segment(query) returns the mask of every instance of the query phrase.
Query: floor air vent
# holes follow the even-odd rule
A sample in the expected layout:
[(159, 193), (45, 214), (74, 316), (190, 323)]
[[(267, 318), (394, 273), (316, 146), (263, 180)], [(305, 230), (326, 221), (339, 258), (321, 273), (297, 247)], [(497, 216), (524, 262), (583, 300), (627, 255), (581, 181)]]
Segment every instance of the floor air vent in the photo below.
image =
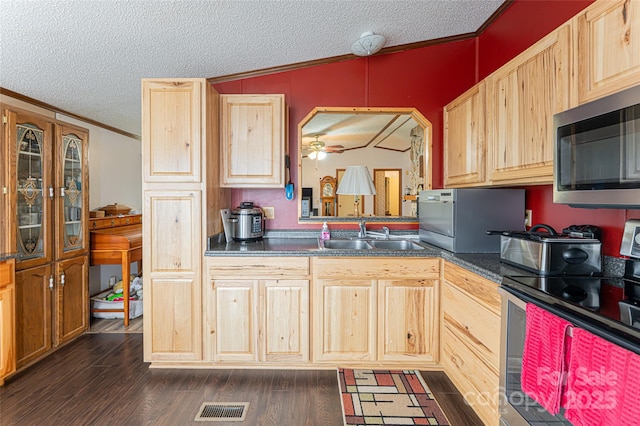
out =
[(194, 420), (197, 421), (244, 421), (249, 404), (248, 402), (214, 403), (216, 402), (204, 402)]

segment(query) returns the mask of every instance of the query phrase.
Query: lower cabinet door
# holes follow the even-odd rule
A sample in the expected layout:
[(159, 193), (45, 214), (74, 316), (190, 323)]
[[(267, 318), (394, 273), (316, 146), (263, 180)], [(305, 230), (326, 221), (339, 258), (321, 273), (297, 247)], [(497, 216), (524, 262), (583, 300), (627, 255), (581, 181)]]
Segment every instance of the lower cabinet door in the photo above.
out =
[(0, 386), (6, 376), (14, 372), (16, 368), (15, 347), (14, 317), (15, 311), (14, 307), (15, 287), (12, 283), (10, 286), (0, 287), (0, 332), (2, 333), (0, 336)]
[(437, 280), (421, 279), (378, 280), (379, 319), (383, 322), (379, 325), (378, 348), (378, 361), (437, 361), (437, 350), (438, 316), (436, 310), (436, 296)]
[(258, 288), (258, 280), (227, 279), (221, 280), (216, 279), (212, 281), (213, 291), (213, 307), (214, 361), (258, 362), (258, 303), (259, 299)]
[(81, 334), (88, 328), (89, 315), (88, 310), (88, 260), (87, 256), (83, 256), (59, 262), (56, 265), (56, 292), (57, 296), (56, 305), (56, 335), (55, 344), (58, 345), (64, 343)]
[(54, 288), (51, 264), (16, 272), (16, 363), (19, 368), (38, 358), (52, 348), (52, 300)]
[(320, 279), (315, 282), (314, 306), (318, 307), (315, 318), (314, 343), (314, 362), (333, 361), (375, 361), (377, 320), (376, 297), (376, 280)]
[(307, 362), (309, 358), (309, 280), (263, 280), (261, 287), (261, 297), (260, 346), (260, 359), (266, 362)]

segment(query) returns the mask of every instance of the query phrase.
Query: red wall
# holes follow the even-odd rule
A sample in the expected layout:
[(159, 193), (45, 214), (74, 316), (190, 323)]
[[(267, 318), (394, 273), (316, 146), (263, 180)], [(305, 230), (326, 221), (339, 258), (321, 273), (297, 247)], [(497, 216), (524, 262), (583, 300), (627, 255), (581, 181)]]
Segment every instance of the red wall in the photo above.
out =
[[(442, 188), (442, 107), (475, 83), (474, 71), (475, 61), (475, 40), (462, 41), (366, 58), (361, 58), (258, 77), (217, 84), (215, 88), (221, 93), (284, 93), (289, 110), (289, 148), (291, 155), (291, 178), (297, 188), (298, 180), (298, 124), (314, 107), (323, 106), (372, 107), (416, 107), (433, 125), (433, 187)], [(297, 220), (297, 197), (292, 201), (286, 200), (284, 189), (237, 189), (232, 191), (232, 207), (239, 205), (241, 201), (253, 201), (259, 206), (275, 206), (275, 220), (266, 221), (267, 229), (319, 228), (317, 225), (298, 225)], [(356, 225), (345, 225), (347, 229)]]
[(549, 33), (563, 23), (567, 21), (595, 0), (516, 0), (482, 34), (478, 38), (478, 81), (483, 79), (501, 66)]
[[(442, 188), (442, 110), (443, 106), (590, 4), (593, 0), (515, 0), (499, 18), (476, 39), (351, 60), (214, 85), (220, 93), (284, 93), (289, 107), (289, 147), (292, 154), (291, 173), (292, 180), (297, 187), (298, 174), (297, 163), (298, 124), (315, 106), (416, 107), (433, 124), (433, 188)], [(640, 212), (608, 209), (583, 209), (553, 204), (551, 185), (526, 187), (526, 206), (532, 210), (533, 223), (545, 223), (559, 230), (571, 224), (592, 224), (602, 227), (604, 254), (617, 256), (624, 223), (628, 218), (640, 218)], [(276, 220), (266, 222), (269, 229), (319, 228), (317, 225), (298, 225), (297, 220), (297, 198), (287, 202), (283, 189), (238, 189), (233, 191), (231, 208), (239, 205), (241, 201), (251, 200), (260, 206), (275, 206)]]

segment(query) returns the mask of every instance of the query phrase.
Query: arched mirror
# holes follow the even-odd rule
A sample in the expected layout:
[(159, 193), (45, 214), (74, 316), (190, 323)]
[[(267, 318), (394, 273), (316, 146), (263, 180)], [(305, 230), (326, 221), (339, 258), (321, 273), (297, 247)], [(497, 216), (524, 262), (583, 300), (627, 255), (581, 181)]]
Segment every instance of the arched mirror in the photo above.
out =
[[(431, 188), (431, 123), (414, 108), (372, 108), (316, 107), (298, 125), (299, 143), (298, 150), (299, 160), (298, 209), (300, 222), (328, 220), (349, 222), (364, 219), (373, 221), (408, 222), (417, 220), (417, 195), (419, 191)], [(324, 193), (322, 185), (330, 178), (334, 179), (336, 190), (340, 189), (340, 182), (348, 166), (367, 166), (377, 194), (360, 196), (333, 194), (333, 206)]]

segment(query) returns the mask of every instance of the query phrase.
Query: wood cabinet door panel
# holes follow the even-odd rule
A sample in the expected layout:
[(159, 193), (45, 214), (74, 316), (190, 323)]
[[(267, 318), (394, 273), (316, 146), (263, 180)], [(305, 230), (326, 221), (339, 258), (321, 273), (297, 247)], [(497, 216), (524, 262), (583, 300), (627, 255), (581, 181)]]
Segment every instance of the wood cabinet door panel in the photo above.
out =
[(285, 124), (285, 116), (284, 95), (221, 95), (221, 134), (222, 144), (221, 185), (225, 187), (280, 187), (284, 186)]
[(553, 176), (553, 114), (569, 108), (570, 104), (571, 70), (570, 66), (571, 52), (571, 25), (564, 25), (502, 67), (488, 78), (489, 86), (487, 103), (489, 110), (488, 136), (490, 181), (495, 184), (518, 183), (551, 183)]
[(215, 322), (213, 331), (215, 338), (214, 361), (241, 361), (258, 362), (258, 280), (213, 280), (212, 284), (214, 295), (214, 308), (213, 317)]
[(200, 216), (201, 196), (200, 191), (145, 191), (145, 203), (147, 207), (148, 219), (143, 222), (143, 236), (151, 236), (151, 241), (144, 241), (144, 249), (148, 254), (145, 258), (150, 259), (150, 263), (144, 265), (145, 271), (150, 274), (159, 273), (188, 273), (199, 274), (202, 248)]
[(55, 186), (54, 209), (55, 237), (56, 245), (55, 249), (56, 259), (67, 259), (84, 255), (88, 249), (89, 245), (88, 223), (89, 219), (89, 199), (88, 146), (89, 134), (85, 129), (65, 124), (56, 124), (55, 167), (54, 174)]
[[(150, 296), (145, 289), (145, 317), (151, 322), (151, 327), (145, 329), (145, 334), (151, 332), (150, 348), (144, 347), (151, 352), (148, 357), (153, 361), (194, 361), (202, 359), (201, 307), (196, 301), (200, 301), (200, 290), (194, 279), (184, 278), (154, 278), (144, 285), (152, 288)], [(147, 301), (149, 295), (151, 300)]]
[(143, 80), (142, 87), (143, 118), (142, 129), (143, 150), (144, 156), (142, 163), (145, 182), (201, 182), (201, 151), (202, 135), (201, 131), (202, 81), (183, 79), (175, 79), (170, 81)]
[(0, 263), (0, 386), (3, 382), (5, 377), (16, 370), (15, 311), (14, 259)]
[(18, 369), (44, 354), (52, 348), (52, 303), (53, 291), (52, 270), (51, 263), (43, 266), (16, 272), (16, 359)]
[(491, 369), (495, 374), (499, 374), (500, 346), (500, 317), (482, 306), (450, 284), (444, 283), (442, 290), (443, 325), (451, 329), (461, 339), (466, 341), (473, 352), (482, 359), (487, 368)]
[(640, 4), (633, 0), (616, 0), (614, 1), (599, 1), (594, 3), (577, 18), (578, 31), (577, 50), (578, 100), (581, 104), (640, 83)]
[(481, 82), (469, 90), (444, 108), (444, 123), (445, 127), (444, 140), (444, 178), (446, 187), (465, 186), (486, 183), (486, 146), (485, 123), (485, 83)]
[(262, 284), (262, 315), (260, 337), (261, 359), (268, 362), (307, 362), (309, 358), (309, 280), (264, 280)]
[(55, 132), (53, 120), (29, 112), (15, 109), (3, 111), (7, 118), (5, 129), (5, 140), (8, 145), (8, 165), (9, 169), (8, 190), (10, 195), (7, 204), (8, 210), (7, 218), (10, 230), (8, 240), (9, 252), (17, 252), (20, 256), (16, 262), (16, 270), (28, 269), (51, 262), (54, 254), (54, 235), (52, 231), (53, 219), (53, 196), (54, 184), (52, 180), (53, 149)]
[(498, 399), (500, 394), (499, 389), (499, 376), (491, 370), (486, 368), (485, 364), (478, 359), (470, 348), (465, 344), (448, 328), (444, 326), (442, 338), (442, 362), (448, 376), (485, 424), (499, 425)]
[(67, 260), (56, 263), (57, 274), (56, 275), (56, 290), (57, 295), (56, 312), (57, 319), (56, 324), (56, 332), (55, 345), (61, 344), (83, 333), (88, 327), (89, 315), (88, 311), (89, 299), (88, 290), (89, 286), (87, 281), (88, 275), (88, 260), (86, 255), (81, 257)]
[(376, 294), (375, 281), (351, 279), (333, 280), (322, 279), (316, 281), (316, 290), (314, 306), (317, 306), (318, 317), (316, 317), (314, 346), (315, 352), (314, 361), (375, 361), (375, 353), (377, 329)]
[(437, 317), (435, 306), (436, 296), (436, 281), (431, 280), (400, 279), (396, 280), (378, 280), (379, 317), (382, 318), (378, 340), (378, 360), (393, 361), (427, 360), (436, 361)]

